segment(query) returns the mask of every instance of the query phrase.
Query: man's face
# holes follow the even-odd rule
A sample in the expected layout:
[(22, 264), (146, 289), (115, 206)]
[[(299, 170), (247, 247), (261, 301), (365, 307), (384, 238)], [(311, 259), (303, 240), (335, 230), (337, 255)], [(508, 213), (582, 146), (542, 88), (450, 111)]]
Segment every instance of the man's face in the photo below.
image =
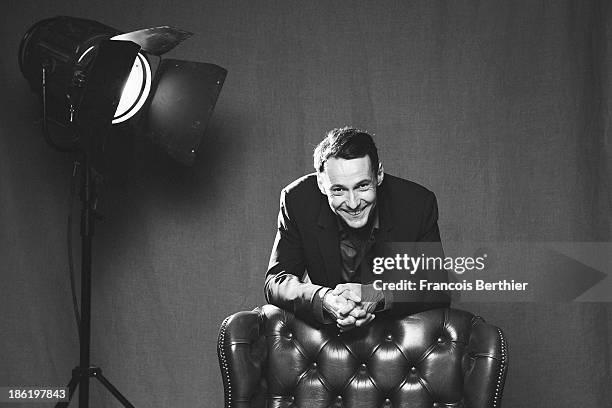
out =
[(369, 156), (352, 159), (331, 158), (324, 164), (324, 171), (317, 174), (318, 185), (322, 193), (327, 196), (330, 207), (334, 213), (341, 217), (350, 228), (360, 228), (366, 225), (371, 214), (376, 204), (377, 194), (377, 187), (383, 181), (383, 169), (381, 164), (375, 172), (371, 167), (371, 162)]

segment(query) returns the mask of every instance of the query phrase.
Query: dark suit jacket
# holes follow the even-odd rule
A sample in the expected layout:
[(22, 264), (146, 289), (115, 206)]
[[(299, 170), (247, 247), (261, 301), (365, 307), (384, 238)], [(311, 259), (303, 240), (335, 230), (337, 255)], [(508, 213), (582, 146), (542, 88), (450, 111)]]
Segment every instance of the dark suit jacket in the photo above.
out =
[[(333, 288), (341, 282), (341, 258), (337, 220), (328, 203), (326, 196), (320, 193), (315, 173), (300, 178), (284, 188), (281, 192), (277, 234), (272, 251), (265, 283), (265, 294), (268, 302), (294, 313), (303, 320), (323, 322), (323, 316), (316, 313), (315, 303), (320, 301), (317, 292), (323, 287)], [(379, 214), (379, 229), (375, 249), (378, 254), (385, 257), (386, 243), (397, 242), (413, 243), (426, 242), (433, 243), (433, 253), (430, 243), (427, 250), (429, 256), (443, 256), (437, 220), (438, 214), (436, 198), (432, 192), (417, 184), (385, 173), (383, 183), (377, 188), (377, 203)], [(392, 304), (388, 306), (388, 314), (410, 314), (437, 307), (447, 307), (450, 301), (444, 292), (402, 292), (394, 291)], [(446, 271), (439, 271), (429, 275), (429, 280), (447, 281)], [(371, 282), (372, 278), (362, 277), (361, 283)], [(310, 282), (304, 280), (307, 274)]]

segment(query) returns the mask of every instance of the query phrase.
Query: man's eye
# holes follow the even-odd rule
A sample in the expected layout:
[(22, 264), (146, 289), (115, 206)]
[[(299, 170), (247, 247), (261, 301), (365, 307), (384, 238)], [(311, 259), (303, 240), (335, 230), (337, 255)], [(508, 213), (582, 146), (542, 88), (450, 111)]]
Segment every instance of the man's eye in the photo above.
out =
[(370, 185), (368, 184), (365, 184), (358, 186), (358, 189), (362, 191), (368, 190), (370, 187)]

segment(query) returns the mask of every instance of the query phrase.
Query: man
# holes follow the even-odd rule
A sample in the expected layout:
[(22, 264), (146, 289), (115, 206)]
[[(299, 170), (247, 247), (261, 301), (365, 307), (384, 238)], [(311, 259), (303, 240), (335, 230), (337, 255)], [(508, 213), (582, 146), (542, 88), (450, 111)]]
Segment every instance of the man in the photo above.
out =
[[(435, 249), (436, 255), (442, 255), (439, 232), (437, 224), (438, 212), (434, 194), (420, 185), (385, 173), (372, 137), (367, 133), (358, 129), (346, 127), (331, 130), (314, 151), (314, 165), (316, 172), (298, 179), (281, 191), (278, 229), (271, 256), (265, 284), (265, 293), (267, 301), (294, 313), (300, 318), (309, 322), (334, 323), (343, 331), (369, 324), (378, 313), (397, 314), (408, 314), (438, 307), (448, 307), (448, 297), (442, 292), (425, 293), (404, 291), (400, 294), (385, 290), (378, 290), (373, 283), (372, 264), (374, 257), (384, 253), (385, 244), (394, 242), (417, 243), (429, 242)], [(447, 280), (445, 271), (436, 271), (428, 278), (439, 282)]]

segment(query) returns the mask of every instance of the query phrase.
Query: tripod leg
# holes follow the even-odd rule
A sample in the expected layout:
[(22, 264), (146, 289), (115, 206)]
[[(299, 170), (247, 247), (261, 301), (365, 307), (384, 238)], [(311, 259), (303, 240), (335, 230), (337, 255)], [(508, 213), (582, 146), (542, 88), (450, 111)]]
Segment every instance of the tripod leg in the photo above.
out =
[(58, 402), (55, 406), (55, 408), (67, 408), (72, 398), (74, 392), (79, 382), (80, 378), (80, 371), (78, 367), (73, 370), (73, 374), (71, 379), (67, 387), (69, 392), (68, 401), (64, 402)]
[(104, 377), (100, 371), (97, 371), (93, 376), (99, 380), (113, 395), (124, 407), (129, 408), (135, 408), (105, 377)]

